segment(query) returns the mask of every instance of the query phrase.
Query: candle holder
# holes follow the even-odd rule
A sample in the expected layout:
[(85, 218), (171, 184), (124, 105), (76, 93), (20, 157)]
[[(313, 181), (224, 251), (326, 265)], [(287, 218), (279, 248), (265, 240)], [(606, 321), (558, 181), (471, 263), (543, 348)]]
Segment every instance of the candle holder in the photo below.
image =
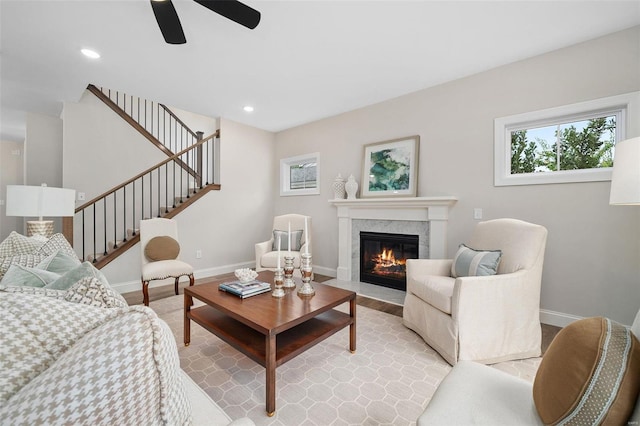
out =
[(299, 296), (312, 296), (316, 293), (314, 289), (310, 284), (312, 273), (311, 258), (312, 258), (311, 254), (307, 253), (303, 253), (301, 256), (301, 264), (302, 282), (302, 286), (299, 288), (298, 293)]
[(284, 256), (285, 263), (284, 268), (284, 278), (283, 287), (288, 289), (291, 288), (295, 288), (295, 283), (293, 279), (294, 263), (294, 258), (291, 256)]
[(274, 282), (275, 287), (273, 291), (272, 292), (272, 296), (278, 298), (284, 297), (285, 296), (285, 292), (283, 288), (283, 269), (278, 267), (275, 271)]

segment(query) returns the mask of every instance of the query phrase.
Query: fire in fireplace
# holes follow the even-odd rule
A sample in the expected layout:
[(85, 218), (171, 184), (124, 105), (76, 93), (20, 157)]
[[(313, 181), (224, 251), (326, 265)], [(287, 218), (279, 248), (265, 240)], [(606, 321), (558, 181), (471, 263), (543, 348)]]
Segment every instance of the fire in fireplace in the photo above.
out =
[(360, 232), (360, 281), (406, 291), (406, 259), (413, 259), (418, 258), (418, 247), (419, 239), (418, 235), (393, 234), (370, 232)]

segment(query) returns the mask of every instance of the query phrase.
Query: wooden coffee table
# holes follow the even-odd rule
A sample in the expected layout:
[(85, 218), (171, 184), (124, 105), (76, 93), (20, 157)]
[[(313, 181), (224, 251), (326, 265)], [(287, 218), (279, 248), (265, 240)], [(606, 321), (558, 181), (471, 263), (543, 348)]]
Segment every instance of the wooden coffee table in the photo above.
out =
[[(275, 412), (276, 368), (330, 336), (348, 325), (350, 329), (349, 348), (352, 353), (356, 351), (356, 294), (350, 291), (316, 283), (312, 284), (315, 290), (315, 296), (299, 297), (296, 289), (288, 290), (284, 298), (273, 298), (269, 292), (243, 299), (218, 290), (218, 285), (225, 280), (216, 280), (207, 283), (185, 288), (184, 311), (184, 342), (187, 347), (190, 342), (190, 321), (192, 320), (261, 365), (266, 368), (266, 412), (271, 417)], [(258, 279), (273, 284), (273, 271), (259, 272)], [(349, 314), (332, 309), (349, 301)], [(207, 304), (197, 308), (192, 308), (194, 298)]]

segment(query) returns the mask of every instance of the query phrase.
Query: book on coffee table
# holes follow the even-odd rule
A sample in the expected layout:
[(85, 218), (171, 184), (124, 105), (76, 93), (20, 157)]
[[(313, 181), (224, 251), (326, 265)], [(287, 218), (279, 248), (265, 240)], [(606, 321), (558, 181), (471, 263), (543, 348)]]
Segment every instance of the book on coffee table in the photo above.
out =
[(238, 281), (226, 282), (219, 285), (219, 290), (227, 292), (238, 296), (244, 298), (252, 296), (266, 292), (271, 290), (270, 283), (254, 280), (249, 282), (245, 283)]

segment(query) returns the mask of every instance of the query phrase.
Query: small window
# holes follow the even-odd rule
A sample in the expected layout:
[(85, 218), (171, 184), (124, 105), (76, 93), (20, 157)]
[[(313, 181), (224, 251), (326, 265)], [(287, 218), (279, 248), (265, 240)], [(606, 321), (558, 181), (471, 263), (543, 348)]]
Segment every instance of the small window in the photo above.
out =
[(319, 165), (320, 158), (319, 153), (309, 154), (280, 160), (281, 177), (280, 175), (281, 187), (280, 196), (303, 195), (312, 195), (320, 193), (319, 186)]
[(627, 95), (623, 95), (530, 113), (495, 119), (495, 186), (597, 181), (610, 180), (615, 150), (615, 143), (625, 139), (626, 119), (630, 116), (629, 110), (636, 108), (640, 91)]

